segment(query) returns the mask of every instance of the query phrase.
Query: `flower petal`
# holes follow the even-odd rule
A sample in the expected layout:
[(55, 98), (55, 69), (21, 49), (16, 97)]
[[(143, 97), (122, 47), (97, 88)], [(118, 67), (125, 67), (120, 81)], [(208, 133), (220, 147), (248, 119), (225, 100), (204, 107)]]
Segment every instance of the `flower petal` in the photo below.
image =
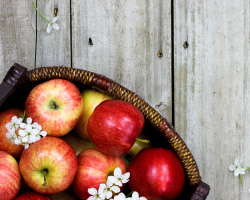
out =
[(97, 199), (102, 199), (100, 200), (105, 199), (105, 195), (106, 194), (103, 193), (99, 194), (99, 198)]
[(55, 17), (51, 20), (53, 23), (57, 21), (59, 18), (57, 15), (56, 17)]
[(25, 123), (21, 123), (20, 126), (23, 130), (24, 129), (26, 128), (26, 124)]
[(234, 171), (236, 168), (236, 166), (234, 165), (230, 165), (229, 168), (230, 171)]
[(140, 197), (140, 200), (148, 200), (144, 197)]
[(10, 122), (6, 124), (6, 128), (9, 129), (13, 127), (12, 123)]
[(26, 121), (27, 121), (27, 124), (31, 125), (32, 123), (32, 118), (30, 117), (28, 117)]
[(113, 192), (118, 193), (120, 192), (120, 188), (117, 186), (112, 186), (111, 189)]
[(107, 187), (111, 187), (113, 185), (113, 181), (112, 183), (111, 181), (107, 179), (106, 183)]
[(134, 191), (132, 195), (132, 199), (138, 199), (139, 197), (139, 196), (138, 192)]
[(106, 199), (110, 199), (112, 196), (113, 195), (111, 191), (106, 192), (106, 196), (105, 194), (106, 198)]
[(46, 29), (47, 33), (50, 33), (52, 29), (52, 27), (50, 23), (49, 23)]
[(18, 145), (22, 143), (21, 142), (20, 140), (16, 138), (14, 141), (14, 144)]
[(102, 183), (102, 184), (99, 185), (98, 193), (104, 193), (102, 192), (106, 189), (106, 185)]
[(40, 134), (41, 136), (45, 137), (47, 134), (47, 132), (45, 131), (41, 131)]
[(25, 149), (28, 149), (29, 145), (30, 144), (25, 143), (27, 144), (24, 145)]
[(91, 196), (86, 200), (95, 200), (97, 199), (93, 196)]
[(53, 23), (52, 26), (55, 30), (58, 30), (59, 29), (59, 25), (57, 23)]
[(245, 169), (244, 169), (240, 167), (239, 170), (239, 174), (245, 174)]
[(11, 134), (10, 133), (6, 133), (6, 136), (9, 140), (11, 138)]
[(234, 172), (234, 176), (237, 177), (239, 174), (239, 169), (237, 168)]
[(97, 190), (94, 188), (89, 188), (88, 191), (89, 194), (92, 195), (96, 195), (97, 194)]
[(26, 137), (22, 138), (22, 142), (26, 143), (28, 140), (28, 136), (24, 136)]
[(237, 166), (239, 165), (239, 160), (237, 159), (234, 160), (234, 165)]
[(31, 132), (32, 135), (37, 135), (39, 133), (38, 129), (32, 129)]
[(13, 116), (11, 120), (12, 124), (13, 123), (17, 122), (17, 116)]
[(20, 129), (18, 132), (19, 135), (23, 137), (27, 135), (27, 131), (25, 130)]
[(117, 177), (121, 177), (122, 176), (122, 172), (120, 168), (118, 166), (114, 171), (114, 176)]
[(18, 124), (21, 124), (23, 120), (23, 118), (19, 118), (17, 121)]
[(108, 176), (108, 181), (112, 182), (114, 184), (117, 180), (117, 178), (113, 176)]

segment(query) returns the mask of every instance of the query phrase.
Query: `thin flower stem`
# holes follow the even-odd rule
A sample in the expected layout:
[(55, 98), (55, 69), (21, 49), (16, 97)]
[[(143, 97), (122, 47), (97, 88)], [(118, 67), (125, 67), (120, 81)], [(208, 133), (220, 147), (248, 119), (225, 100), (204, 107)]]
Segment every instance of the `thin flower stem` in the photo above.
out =
[(242, 174), (240, 174), (241, 185), (242, 184), (243, 184)]
[(125, 197), (129, 197), (134, 191), (132, 191)]
[(250, 168), (243, 168), (241, 169), (250, 170)]
[(45, 20), (46, 20), (49, 24), (53, 22), (50, 21), (41, 14), (37, 8), (35, 3), (33, 2), (32, 2), (38, 14)]
[(24, 110), (23, 118), (22, 119), (24, 120), (26, 115), (26, 111)]

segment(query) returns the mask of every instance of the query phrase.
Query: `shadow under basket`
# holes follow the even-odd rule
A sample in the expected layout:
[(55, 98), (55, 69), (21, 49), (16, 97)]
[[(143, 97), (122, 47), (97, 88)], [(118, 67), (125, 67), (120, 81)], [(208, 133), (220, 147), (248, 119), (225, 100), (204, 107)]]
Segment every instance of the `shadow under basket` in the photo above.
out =
[(202, 182), (198, 167), (192, 154), (180, 136), (174, 129), (171, 124), (146, 102), (141, 97), (112, 80), (103, 76), (89, 71), (66, 67), (45, 67), (34, 69), (29, 71), (24, 67), (16, 63), (9, 70), (0, 86), (0, 111), (13, 107), (13, 106), (23, 108), (25, 100), (32, 88), (38, 84), (51, 79), (65, 79), (74, 83), (81, 90), (85, 88), (92, 87), (100, 90), (116, 99), (120, 99), (135, 105), (144, 115), (147, 124), (145, 124), (150, 140), (155, 147), (159, 147), (170, 148), (176, 153), (184, 168), (186, 176), (186, 182), (182, 194), (178, 199), (185, 200), (183, 199), (194, 200), (204, 200), (208, 195), (210, 188), (206, 183)]

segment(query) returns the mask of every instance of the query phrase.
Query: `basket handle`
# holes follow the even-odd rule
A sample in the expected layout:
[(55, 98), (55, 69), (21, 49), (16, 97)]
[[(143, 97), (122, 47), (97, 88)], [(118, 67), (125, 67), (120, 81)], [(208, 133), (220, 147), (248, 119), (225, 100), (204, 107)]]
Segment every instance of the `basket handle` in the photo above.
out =
[(195, 187), (190, 198), (190, 200), (204, 200), (206, 199), (208, 195), (210, 190), (210, 186), (207, 184), (203, 182), (200, 182), (197, 187)]
[(0, 85), (0, 107), (6, 101), (9, 96), (15, 92), (15, 90), (23, 85), (28, 81), (27, 76), (27, 68), (24, 67), (16, 63), (9, 69), (3, 81)]

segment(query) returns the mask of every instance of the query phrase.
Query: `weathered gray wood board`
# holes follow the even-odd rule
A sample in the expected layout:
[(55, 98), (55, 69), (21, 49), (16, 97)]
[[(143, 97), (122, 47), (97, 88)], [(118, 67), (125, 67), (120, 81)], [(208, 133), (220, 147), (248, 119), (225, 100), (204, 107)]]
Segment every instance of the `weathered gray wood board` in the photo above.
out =
[[(174, 58), (171, 58), (171, 2), (162, 0), (156, 1), (136, 0), (120, 1), (58, 0), (48, 1), (37, 0), (37, 6), (41, 13), (50, 20), (54, 15), (54, 9), (58, 7), (59, 25), (59, 31), (52, 30), (50, 34), (46, 33), (47, 23), (36, 13), (31, 0), (18, 0), (14, 1), (4, 0), (0, 2), (0, 80), (15, 61), (31, 69), (35, 67), (58, 65), (70, 66), (100, 73), (118, 82), (139, 95), (154, 107), (161, 104), (159, 112), (171, 122), (172, 121), (171, 62), (174, 61), (174, 91), (175, 123), (177, 131), (187, 144), (197, 161), (203, 181), (211, 185), (211, 191), (208, 199), (229, 200), (249, 200), (250, 176), (248, 172), (243, 177), (243, 186), (239, 178), (235, 178), (228, 168), (235, 158), (241, 159), (243, 166), (250, 167), (250, 137), (248, 133), (250, 116), (249, 98), (250, 94), (249, 83), (249, 49), (250, 27), (249, 14), (250, 10), (249, 1), (244, 0), (236, 1), (203, 1), (199, 0), (189, 1), (174, 1)], [(159, 58), (157, 54), (161, 48), (164, 57)], [(92, 38), (93, 45), (89, 45), (89, 38)], [(184, 45), (185, 41), (189, 44)]]
[(14, 62), (17, 62), (24, 65), (29, 69), (34, 68), (35, 62), (35, 48), (36, 26), (36, 13), (30, 0), (23, 0), (9, 1), (5, 0), (0, 2), (0, 56), (0, 79), (2, 80), (10, 67)]
[(48, 34), (46, 30), (48, 23), (44, 19), (37, 15), (37, 27), (36, 60), (36, 67), (47, 66), (67, 66), (71, 67), (71, 50), (70, 27), (70, 0), (55, 0), (51, 1), (37, 1), (37, 7), (42, 14), (49, 20), (52, 20), (53, 16), (55, 18), (54, 9), (58, 9), (57, 16), (60, 18), (55, 22), (59, 24), (59, 30), (57, 31), (53, 30)]
[[(250, 175), (248, 171), (243, 177), (243, 186), (240, 182), (240, 179), (234, 177), (232, 172), (228, 168), (233, 162), (235, 158), (241, 159), (243, 167), (250, 167), (250, 148), (249, 144), (250, 140), (249, 132), (250, 108), (249, 98), (250, 93), (249, 86), (249, 38), (250, 34), (249, 25), (249, 1), (203, 1), (197, 0), (195, 1), (175, 1), (174, 7), (175, 33), (175, 55), (174, 59), (175, 65), (175, 74), (174, 78), (175, 82), (175, 120), (176, 128), (186, 142), (197, 161), (203, 181), (207, 183), (211, 186), (211, 191), (208, 199), (215, 200), (245, 200), (250, 199), (250, 195), (248, 190), (250, 187)], [(189, 42), (188, 48), (182, 47), (185, 41)]]
[[(72, 55), (73, 67), (80, 68), (102, 74), (118, 82), (138, 94), (154, 107), (159, 104), (164, 101), (164, 105), (160, 111), (171, 123), (172, 118), (171, 69), (171, 1), (135, 1), (131, 0), (127, 1), (82, 1), (72, 0)], [(159, 58), (157, 54), (160, 48), (163, 53), (163, 57)], [(89, 38), (91, 38), (93, 45), (89, 45)]]

